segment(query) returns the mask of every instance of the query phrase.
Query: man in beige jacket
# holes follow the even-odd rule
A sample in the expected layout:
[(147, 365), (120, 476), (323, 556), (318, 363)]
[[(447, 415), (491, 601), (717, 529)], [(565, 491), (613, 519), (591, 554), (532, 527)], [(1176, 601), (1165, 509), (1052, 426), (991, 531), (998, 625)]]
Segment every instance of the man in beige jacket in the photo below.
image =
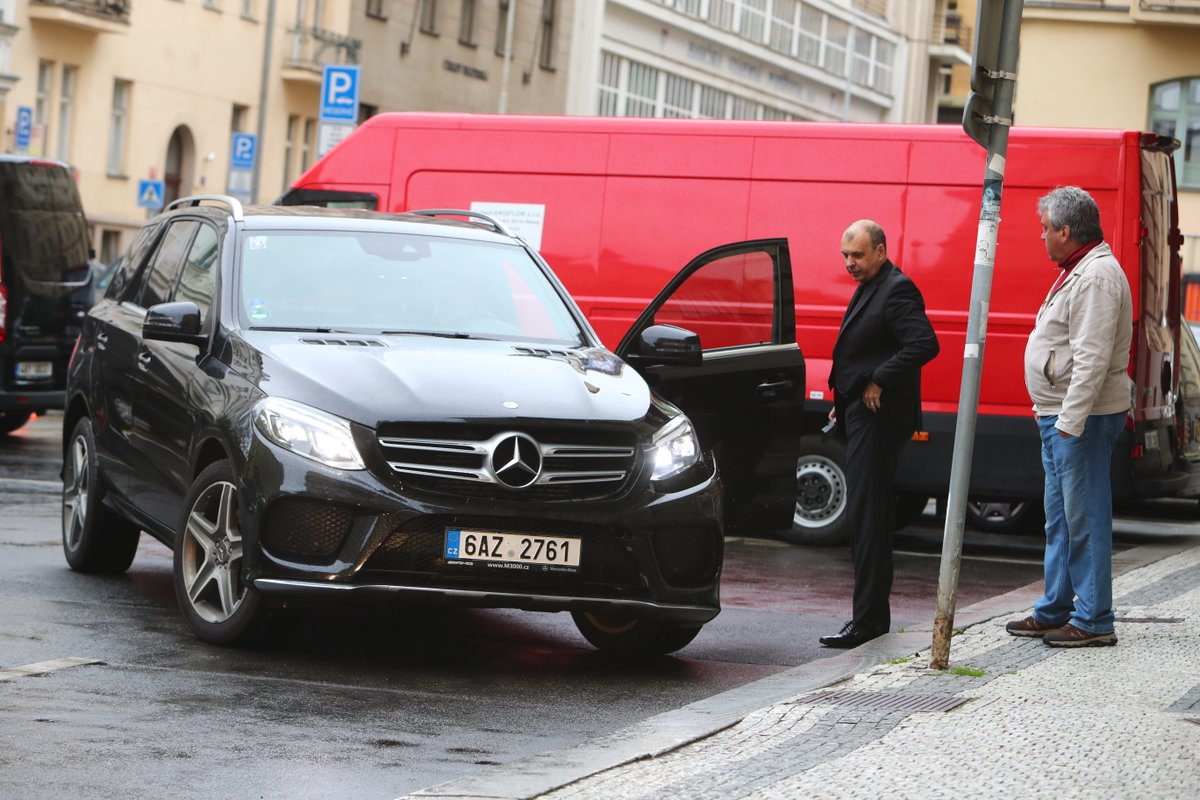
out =
[(1131, 382), (1127, 372), (1132, 333), (1132, 301), (1127, 277), (1103, 238), (1097, 205), (1088, 193), (1077, 187), (1058, 187), (1040, 200), (1038, 205), (1047, 253), (1061, 270), (1039, 312), (1025, 351), (1024, 372), (1041, 435), (1045, 485), (1046, 540), (1044, 596), (1035, 603), (1032, 616), (1005, 626), (1012, 635), (1041, 637), (1047, 645), (1062, 647), (1115, 645), (1111, 568), (1112, 538), (1111, 453), (1131, 405)]

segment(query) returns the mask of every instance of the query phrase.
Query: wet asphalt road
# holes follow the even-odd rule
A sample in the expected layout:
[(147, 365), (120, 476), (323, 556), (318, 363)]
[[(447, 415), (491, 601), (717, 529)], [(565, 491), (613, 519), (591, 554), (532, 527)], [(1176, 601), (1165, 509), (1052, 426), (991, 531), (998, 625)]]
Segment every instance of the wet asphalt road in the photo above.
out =
[[(848, 613), (851, 572), (846, 549), (798, 548), (768, 539), (730, 539), (722, 588), (724, 610), (680, 656), (632, 663), (605, 658), (586, 645), (566, 614), (414, 609), (295, 613), (282, 618), (258, 647), (237, 651), (202, 644), (188, 635), (172, 594), (169, 551), (146, 536), (128, 574), (108, 579), (71, 573), (60, 554), (58, 485), (60, 418), (53, 414), (0, 441), (0, 670), (72, 656), (103, 662), (0, 681), (0, 797), (324, 797), (387, 798), (522, 757), (573, 745), (829, 653), (815, 639), (840, 627)], [(969, 535), (960, 583), (959, 607), (1040, 580), (1040, 545), (1034, 538)], [(931, 515), (898, 537), (893, 629), (933, 618), (942, 524)], [(1121, 547), (1155, 535), (1186, 535), (1196, 508), (1193, 501), (1149, 509)]]

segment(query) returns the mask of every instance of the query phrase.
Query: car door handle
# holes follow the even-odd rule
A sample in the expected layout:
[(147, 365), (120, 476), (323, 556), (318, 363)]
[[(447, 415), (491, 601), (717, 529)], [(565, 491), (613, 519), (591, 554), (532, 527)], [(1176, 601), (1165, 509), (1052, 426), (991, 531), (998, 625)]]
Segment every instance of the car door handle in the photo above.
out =
[(143, 350), (137, 355), (138, 366), (140, 370), (147, 371), (153, 358), (151, 354), (147, 351)]
[(759, 394), (765, 397), (773, 397), (782, 392), (789, 391), (795, 386), (792, 380), (783, 380), (774, 382), (765, 382), (757, 386), (757, 390)]
[(96, 340), (97, 348), (104, 351), (107, 347), (108, 341), (108, 335), (105, 333), (97, 333)]

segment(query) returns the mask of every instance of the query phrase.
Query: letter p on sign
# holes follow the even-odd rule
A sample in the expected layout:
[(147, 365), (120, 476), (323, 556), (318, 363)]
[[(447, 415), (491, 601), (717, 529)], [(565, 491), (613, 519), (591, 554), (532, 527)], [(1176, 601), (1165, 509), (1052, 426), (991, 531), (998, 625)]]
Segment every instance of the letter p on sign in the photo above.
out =
[(322, 84), (320, 115), (320, 120), (329, 120), (353, 122), (357, 119), (359, 87), (359, 67), (355, 65), (325, 65)]

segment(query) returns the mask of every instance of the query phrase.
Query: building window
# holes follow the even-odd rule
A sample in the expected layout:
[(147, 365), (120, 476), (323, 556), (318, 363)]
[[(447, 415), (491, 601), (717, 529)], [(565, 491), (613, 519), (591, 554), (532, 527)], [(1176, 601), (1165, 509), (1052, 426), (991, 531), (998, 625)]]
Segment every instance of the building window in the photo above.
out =
[(893, 94), (893, 69), (895, 45), (882, 39), (876, 39), (875, 70), (871, 85), (875, 90), (888, 95)]
[(219, 0), (203, 0), (203, 6), (210, 10), (216, 11), (220, 12), (220, 4)]
[(798, 0), (774, 0), (771, 10), (771, 18), (769, 42), (769, 46), (775, 50), (788, 54), (795, 53), (796, 18), (799, 5)]
[(848, 43), (850, 26), (844, 21), (830, 17), (826, 21), (826, 31), (824, 57), (822, 66), (826, 71), (838, 75), (845, 75)]
[(621, 58), (607, 52), (602, 52), (599, 80), (598, 115), (603, 116), (618, 116), (620, 101), (620, 74)]
[(728, 117), (728, 109), (729, 94), (725, 91), (708, 86), (701, 86), (699, 115), (704, 118), (723, 119)]
[(554, 69), (555, 37), (556, 7), (556, 0), (543, 0), (542, 8), (541, 21), (539, 55), (539, 66), (549, 70)]
[(630, 60), (629, 65), (628, 94), (624, 112), (624, 116), (637, 117), (657, 117), (657, 94), (659, 74), (659, 69)]
[(255, 7), (257, 0), (241, 0), (240, 7), (240, 13), (242, 18), (247, 19), (256, 19), (256, 9)]
[(694, 81), (671, 74), (666, 74), (663, 105), (663, 116), (673, 118), (690, 118), (695, 116), (693, 109), (694, 105), (695, 85)]
[(738, 33), (745, 38), (758, 43), (764, 42), (767, 26), (767, 0), (741, 0), (738, 27)]
[(47, 132), (49, 125), (49, 106), (53, 85), (53, 76), (54, 62), (41, 60), (38, 65), (37, 91), (35, 104), (33, 124), (39, 129), (36, 133), (40, 133), (41, 140), (36, 144), (36, 155), (44, 155)]
[(124, 176), (126, 138), (131, 82), (119, 79), (115, 79), (113, 86), (106, 168), (107, 175), (117, 177)]
[(301, 172), (307, 171), (312, 162), (312, 155), (316, 149), (316, 135), (317, 129), (316, 120), (312, 118), (306, 118), (304, 121), (304, 135), (301, 144)]
[(1200, 190), (1200, 75), (1162, 83), (1151, 87), (1151, 94), (1149, 127), (1156, 133), (1171, 136), (1181, 142), (1181, 147), (1175, 152), (1177, 183), (1180, 188)]
[(462, 44), (471, 46), (475, 46), (474, 34), (474, 30), (476, 7), (476, 0), (462, 0), (458, 41)]
[(821, 54), (823, 35), (826, 17), (824, 13), (804, 2), (800, 8), (799, 28), (797, 34), (797, 46), (796, 55), (801, 61), (813, 65), (819, 65), (821, 61)]
[(421, 0), (420, 5), (420, 19), (419, 28), (422, 33), (437, 35), (437, 0)]
[(283, 191), (287, 191), (293, 181), (293, 173), (294, 155), (297, 149), (296, 135), (299, 129), (300, 116), (296, 115), (290, 115), (287, 120), (286, 137), (284, 147), (283, 182)]
[(62, 69), (62, 81), (59, 102), (58, 131), (56, 157), (62, 161), (70, 161), (70, 150), (72, 127), (73, 103), (78, 67), (65, 64)]
[(709, 0), (708, 17), (708, 21), (718, 27), (728, 30), (734, 30), (735, 9), (733, 0)]
[(237, 133), (247, 131), (246, 123), (249, 107), (235, 103), (232, 108), (231, 117), (231, 133)]
[(495, 44), (495, 53), (502, 56), (506, 54), (506, 47), (507, 45), (506, 36), (511, 0), (499, 0), (499, 7)]
[(387, 19), (383, 13), (383, 0), (366, 0), (365, 12), (367, 16), (377, 19)]

